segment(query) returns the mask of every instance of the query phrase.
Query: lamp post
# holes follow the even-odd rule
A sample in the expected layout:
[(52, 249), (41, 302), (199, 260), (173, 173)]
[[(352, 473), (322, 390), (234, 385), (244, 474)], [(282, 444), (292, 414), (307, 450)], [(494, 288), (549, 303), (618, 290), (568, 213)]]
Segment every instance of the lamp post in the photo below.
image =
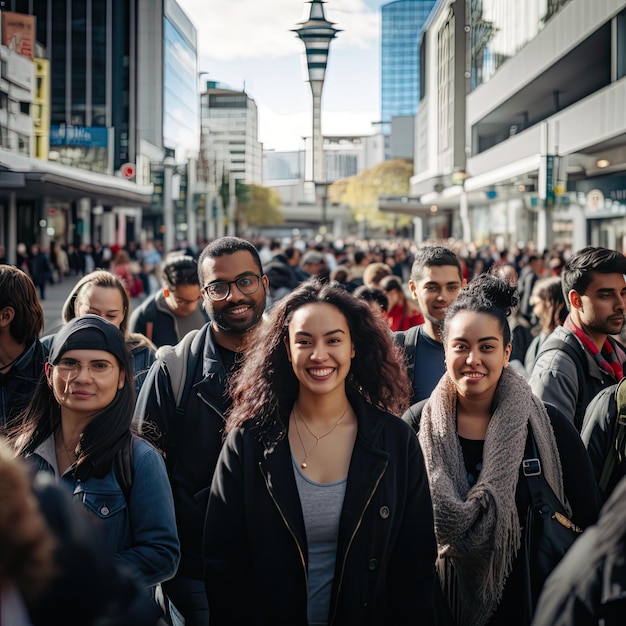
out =
[(164, 250), (167, 254), (174, 249), (175, 236), (174, 207), (173, 206), (173, 173), (176, 168), (176, 164), (173, 158), (168, 156), (163, 161), (164, 174), (163, 195), (163, 213), (164, 235), (163, 240)]
[[(324, 13), (324, 0), (309, 0), (310, 11), (308, 20), (298, 24), (299, 28), (293, 30), (304, 43), (307, 61), (308, 80), (311, 88), (312, 99), (312, 179), (320, 191), (320, 185), (326, 185), (324, 169), (323, 140), (321, 126), (321, 101), (330, 44), (340, 30), (334, 28), (333, 23), (326, 20)], [(326, 214), (326, 202), (322, 201), (322, 227), (325, 227)]]

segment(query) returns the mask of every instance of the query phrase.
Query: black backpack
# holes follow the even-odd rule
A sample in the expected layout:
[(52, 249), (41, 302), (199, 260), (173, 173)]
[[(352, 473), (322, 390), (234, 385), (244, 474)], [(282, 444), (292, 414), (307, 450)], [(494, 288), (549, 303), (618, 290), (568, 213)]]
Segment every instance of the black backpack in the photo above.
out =
[(626, 378), (623, 378), (617, 386), (615, 391), (615, 395), (617, 412), (613, 425), (612, 434), (612, 443), (604, 463), (598, 483), (600, 491), (604, 498), (606, 495), (607, 489), (613, 480), (613, 476), (617, 465), (622, 463), (626, 455)]

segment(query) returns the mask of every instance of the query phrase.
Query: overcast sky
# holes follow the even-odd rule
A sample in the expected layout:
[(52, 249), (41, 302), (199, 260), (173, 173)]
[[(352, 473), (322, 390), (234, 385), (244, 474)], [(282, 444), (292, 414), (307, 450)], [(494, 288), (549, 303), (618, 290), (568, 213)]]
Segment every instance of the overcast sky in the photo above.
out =
[[(259, 111), (260, 140), (264, 143), (264, 148), (281, 150), (302, 148), (302, 137), (311, 135), (311, 100), (304, 58), (304, 45), (291, 30), (308, 15), (309, 5), (302, 0), (177, 0), (198, 30), (198, 70), (210, 73), (202, 79), (215, 80), (235, 89), (244, 89), (256, 101)], [(324, 134), (371, 134), (372, 124), (380, 119), (380, 6), (389, 0), (327, 0), (324, 6), (326, 17), (341, 31), (332, 43), (323, 95), (322, 129)]]

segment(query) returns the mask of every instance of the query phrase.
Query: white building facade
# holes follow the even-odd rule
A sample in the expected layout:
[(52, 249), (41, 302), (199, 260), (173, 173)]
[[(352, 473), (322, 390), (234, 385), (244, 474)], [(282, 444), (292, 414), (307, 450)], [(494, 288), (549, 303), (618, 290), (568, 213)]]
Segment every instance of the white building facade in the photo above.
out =
[(522, 11), (516, 0), (484, 0), (479, 3), (456, 2), (438, 2), (425, 25), (420, 44), (421, 96), (416, 122), (415, 172), (409, 197), (383, 200), (382, 208), (421, 216), (423, 238), (447, 235), (481, 244), (495, 243), (499, 248), (530, 243), (540, 251), (556, 245), (578, 249), (586, 245), (601, 245), (622, 250), (626, 248), (626, 119), (623, 104), (626, 93), (626, 1), (590, 2), (586, 0), (527, 0)]

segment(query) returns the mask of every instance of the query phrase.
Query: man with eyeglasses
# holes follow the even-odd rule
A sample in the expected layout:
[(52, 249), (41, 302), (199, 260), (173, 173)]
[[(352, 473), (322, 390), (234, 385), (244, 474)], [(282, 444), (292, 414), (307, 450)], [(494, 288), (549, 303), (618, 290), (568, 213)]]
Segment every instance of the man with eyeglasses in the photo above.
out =
[(190, 331), (201, 328), (209, 319), (201, 304), (202, 299), (198, 277), (198, 265), (193, 257), (185, 255), (175, 255), (167, 257), (161, 268), (163, 288), (150, 296), (130, 315), (129, 327), (131, 332), (143, 334), (158, 347), (165, 345), (175, 345)]
[[(234, 237), (223, 237), (212, 242), (201, 253), (198, 263), (198, 271), (204, 305), (211, 320), (196, 333), (191, 342), (188, 336), (165, 356), (158, 356), (149, 373), (138, 398), (135, 420), (140, 431), (150, 437), (157, 447), (163, 451), (174, 496), (181, 549), (181, 560), (176, 577), (162, 586), (168, 601), (173, 625), (193, 626), (209, 624), (208, 607), (204, 586), (201, 553), (205, 510), (214, 469), (221, 449), (225, 415), (229, 409), (228, 380), (238, 367), (250, 333), (262, 320), (269, 286), (256, 248), (250, 242)], [(184, 381), (181, 386), (176, 371), (184, 373)]]

